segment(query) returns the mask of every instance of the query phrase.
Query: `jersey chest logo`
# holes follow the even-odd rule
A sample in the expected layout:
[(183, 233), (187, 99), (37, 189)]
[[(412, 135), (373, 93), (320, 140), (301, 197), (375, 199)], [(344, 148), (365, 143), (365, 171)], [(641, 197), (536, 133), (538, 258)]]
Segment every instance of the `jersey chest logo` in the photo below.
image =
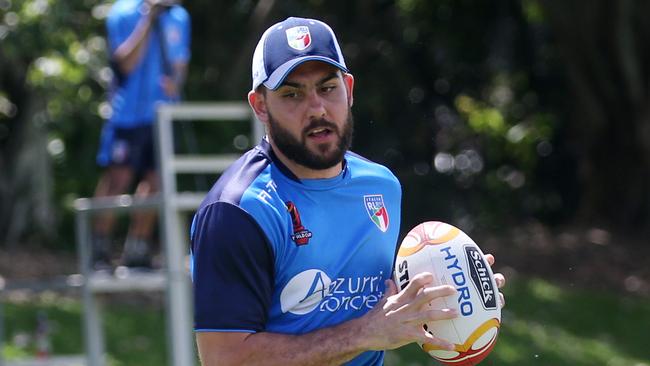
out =
[(292, 221), (293, 229), (293, 234), (290, 236), (297, 246), (307, 245), (309, 241), (312, 236), (312, 232), (305, 228), (302, 224), (299, 212), (295, 205), (291, 200), (286, 202), (287, 209), (291, 217)]
[(389, 224), (389, 217), (388, 212), (384, 203), (383, 195), (379, 194), (372, 195), (364, 195), (364, 205), (369, 216), (371, 220), (382, 232), (386, 232), (388, 228)]

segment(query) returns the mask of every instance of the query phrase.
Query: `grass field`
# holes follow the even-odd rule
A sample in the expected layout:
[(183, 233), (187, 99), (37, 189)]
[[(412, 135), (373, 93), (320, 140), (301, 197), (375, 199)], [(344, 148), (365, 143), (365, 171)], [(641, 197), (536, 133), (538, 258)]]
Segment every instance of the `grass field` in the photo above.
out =
[[(650, 346), (648, 333), (650, 328), (650, 298), (626, 297), (600, 291), (590, 291), (561, 286), (536, 278), (512, 281), (505, 290), (508, 306), (504, 309), (502, 330), (494, 352), (480, 365), (606, 366), (650, 366)], [(77, 354), (83, 352), (81, 329), (81, 304), (74, 299), (49, 295), (27, 301), (5, 301), (3, 305), (6, 344), (3, 349), (4, 357), (11, 359), (26, 357), (35, 352), (33, 337), (39, 311), (49, 318), (52, 352), (58, 354)], [(154, 304), (148, 307), (113, 302), (105, 308), (104, 319), (110, 364), (116, 366), (156, 366), (165, 364), (165, 321), (162, 309)], [(434, 365), (435, 363), (414, 344), (386, 354), (386, 365)]]
[[(498, 342), (493, 352), (481, 365), (603, 366), (650, 366), (650, 352), (648, 330), (650, 323), (650, 299), (628, 298), (609, 293), (563, 288), (540, 279), (512, 282), (505, 290), (507, 306), (503, 311), (503, 324)], [(430, 365), (431, 361), (415, 344), (388, 354), (386, 365)]]

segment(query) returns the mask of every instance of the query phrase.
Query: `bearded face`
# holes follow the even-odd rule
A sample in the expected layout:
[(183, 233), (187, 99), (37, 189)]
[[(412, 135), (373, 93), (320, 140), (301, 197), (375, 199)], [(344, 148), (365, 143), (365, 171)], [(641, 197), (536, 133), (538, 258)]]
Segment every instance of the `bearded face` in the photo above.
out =
[[(269, 111), (269, 135), (276, 145), (277, 149), (289, 159), (298, 164), (313, 170), (321, 170), (331, 168), (341, 163), (346, 152), (350, 148), (353, 135), (353, 119), (351, 110), (348, 106), (347, 118), (341, 130), (336, 124), (323, 118), (319, 119), (312, 119), (310, 123), (296, 136), (282, 126), (282, 123), (274, 118)], [(333, 133), (336, 137), (333, 143), (329, 142), (321, 143), (308, 143), (309, 138)]]

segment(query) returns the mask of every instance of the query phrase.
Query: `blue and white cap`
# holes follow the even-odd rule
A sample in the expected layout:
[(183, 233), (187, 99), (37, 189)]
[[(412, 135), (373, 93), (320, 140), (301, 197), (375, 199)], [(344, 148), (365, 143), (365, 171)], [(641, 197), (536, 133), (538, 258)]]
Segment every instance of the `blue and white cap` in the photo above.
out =
[(291, 17), (268, 28), (262, 36), (254, 52), (252, 66), (252, 91), (262, 84), (269, 89), (273, 90), (277, 89), (292, 70), (303, 62), (315, 60), (328, 63), (348, 73), (341, 50), (333, 30), (326, 24), (319, 20)]

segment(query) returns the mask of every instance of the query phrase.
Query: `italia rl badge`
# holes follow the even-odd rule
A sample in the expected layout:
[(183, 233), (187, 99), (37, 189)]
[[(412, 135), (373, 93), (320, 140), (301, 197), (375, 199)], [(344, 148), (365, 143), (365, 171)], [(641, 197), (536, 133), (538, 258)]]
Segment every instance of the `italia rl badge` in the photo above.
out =
[(364, 205), (369, 216), (372, 221), (382, 232), (386, 232), (388, 228), (389, 224), (389, 218), (388, 213), (381, 194), (377, 194), (373, 195), (364, 195)]
[(305, 49), (310, 46), (311, 42), (311, 38), (308, 26), (298, 26), (296, 27), (290, 28), (285, 31), (286, 33), (288, 44), (290, 47), (296, 50), (301, 51)]

